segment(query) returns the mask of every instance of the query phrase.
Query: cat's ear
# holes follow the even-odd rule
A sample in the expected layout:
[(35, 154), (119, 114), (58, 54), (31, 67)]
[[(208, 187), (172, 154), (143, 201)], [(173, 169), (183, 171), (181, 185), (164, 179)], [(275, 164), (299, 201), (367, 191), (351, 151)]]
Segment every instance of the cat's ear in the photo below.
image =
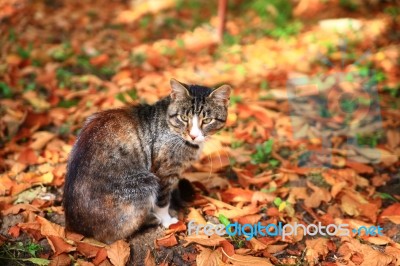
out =
[(189, 97), (190, 97), (189, 92), (184, 85), (175, 79), (171, 78), (170, 83), (171, 89), (172, 89), (171, 93), (171, 97), (173, 100), (178, 99), (183, 99)]
[(228, 85), (223, 85), (219, 87), (212, 92), (209, 97), (215, 99), (215, 100), (223, 102), (224, 105), (227, 106), (229, 105), (230, 95), (231, 91), (231, 87)]

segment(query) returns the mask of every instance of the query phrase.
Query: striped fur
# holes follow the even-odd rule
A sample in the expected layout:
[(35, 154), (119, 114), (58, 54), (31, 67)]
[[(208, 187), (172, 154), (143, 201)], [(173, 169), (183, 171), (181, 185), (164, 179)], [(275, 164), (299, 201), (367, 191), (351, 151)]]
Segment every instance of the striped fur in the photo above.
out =
[[(205, 136), (209, 136), (223, 127), (227, 118), (227, 106), (230, 90), (229, 86), (225, 85), (213, 91), (209, 88), (195, 85), (190, 86), (171, 80), (172, 94), (152, 105), (145, 105), (105, 111), (95, 114), (88, 118), (81, 131), (70, 155), (64, 190), (64, 205), (67, 228), (107, 243), (130, 236), (137, 231), (156, 210), (168, 209), (171, 191), (185, 169), (198, 158), (202, 145), (189, 135), (191, 124), (190, 119), (197, 114), (200, 131)], [(166, 227), (173, 218), (154, 213)]]

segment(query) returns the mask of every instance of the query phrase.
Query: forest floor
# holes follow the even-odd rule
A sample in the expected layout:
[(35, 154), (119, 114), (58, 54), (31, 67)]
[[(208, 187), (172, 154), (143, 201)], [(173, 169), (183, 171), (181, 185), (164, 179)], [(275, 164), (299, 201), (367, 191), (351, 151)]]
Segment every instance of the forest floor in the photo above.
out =
[[(218, 43), (216, 10), (217, 1), (155, 1), (150, 5), (144, 0), (132, 9), (125, 1), (35, 1), (12, 0), (0, 2), (0, 208), (0, 265), (123, 265), (144, 258), (140, 265), (400, 265), (400, 35), (399, 8), (389, 1), (378, 6), (358, 1), (335, 1), (303, 0), (293, 9), (289, 1), (229, 1), (226, 30), (222, 44)], [(68, 155), (84, 120), (97, 111), (145, 102), (152, 103), (169, 94), (169, 81), (172, 77), (183, 82), (215, 87), (226, 82), (233, 87), (227, 127), (207, 142), (200, 160), (184, 174), (198, 190), (194, 204), (178, 212), (179, 222), (168, 229), (154, 228), (128, 242), (123, 240), (107, 245), (66, 230), (61, 202)], [(272, 231), (265, 235), (253, 235), (250, 227), (240, 235), (188, 234), (189, 220), (199, 224), (249, 224), (293, 226), (293, 234), (284, 236)], [(312, 225), (331, 226), (329, 231), (315, 232)], [(334, 230), (345, 225), (347, 230)]]

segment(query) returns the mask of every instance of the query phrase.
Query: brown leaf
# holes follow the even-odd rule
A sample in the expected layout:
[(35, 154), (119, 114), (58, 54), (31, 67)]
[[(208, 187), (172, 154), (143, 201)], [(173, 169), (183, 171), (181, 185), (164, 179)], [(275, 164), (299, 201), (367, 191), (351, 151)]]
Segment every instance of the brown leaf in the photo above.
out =
[(160, 247), (160, 246), (169, 247), (174, 246), (178, 244), (177, 240), (174, 234), (172, 233), (168, 235), (161, 238), (155, 240), (157, 246)]
[(109, 60), (109, 56), (106, 54), (102, 54), (95, 57), (92, 57), (90, 60), (90, 64), (94, 66), (100, 66), (106, 64)]
[(150, 249), (148, 249), (147, 254), (144, 261), (144, 266), (156, 266), (156, 264), (154, 256), (153, 257), (152, 253)]
[(113, 265), (118, 266), (122, 266), (126, 265), (130, 255), (130, 249), (129, 244), (122, 240), (118, 240), (109, 246), (106, 247), (108, 257)]
[(65, 236), (65, 228), (61, 226), (51, 222), (44, 218), (40, 216), (36, 216), (36, 220), (41, 226), (41, 234), (44, 236), (56, 236), (62, 238), (66, 237)]
[(351, 161), (347, 160), (346, 163), (346, 165), (350, 167), (356, 171), (357, 173), (362, 174), (371, 174), (375, 171), (374, 170), (372, 167), (362, 163), (354, 161)]
[(288, 245), (289, 244), (283, 244), (281, 245), (268, 245), (267, 249), (266, 249), (268, 253), (273, 254), (280, 252), (284, 250), (285, 250)]
[(400, 224), (400, 203), (395, 203), (391, 205), (384, 210), (383, 211), (380, 216), (380, 220), (382, 221), (384, 219), (388, 219), (392, 222), (396, 224)]
[(328, 241), (330, 241), (326, 238), (318, 238), (316, 239), (307, 239), (306, 242), (307, 249), (306, 252), (306, 257), (308, 262), (312, 264), (316, 264), (318, 262), (320, 257), (325, 258), (329, 251), (328, 248)]
[(76, 247), (75, 247), (68, 243), (62, 238), (58, 236), (52, 235), (48, 235), (50, 236), (46, 236), (53, 251), (54, 251), (55, 255), (58, 255), (62, 253), (68, 253), (76, 250)]
[(15, 238), (17, 238), (20, 234), (20, 230), (21, 228), (16, 225), (11, 227), (10, 227), (8, 231), (8, 234)]
[(169, 226), (169, 229), (174, 231), (175, 232), (179, 232), (186, 231), (186, 225), (181, 221), (176, 222), (178, 223), (172, 224)]
[(70, 266), (71, 264), (71, 259), (67, 254), (63, 253), (63, 254), (58, 255), (52, 258), (49, 265), (52, 266)]
[(220, 251), (218, 250), (214, 250), (214, 251), (204, 248), (198, 255), (196, 259), (196, 264), (199, 266), (219, 265), (224, 265), (224, 263), (222, 261), (222, 255)]
[(270, 266), (274, 265), (270, 262), (270, 260), (266, 258), (255, 257), (251, 256), (247, 256), (235, 254), (228, 260), (234, 265), (237, 266), (247, 266), (251, 265), (264, 266)]
[(28, 146), (32, 149), (38, 151), (44, 148), (44, 147), (49, 141), (55, 137), (55, 134), (47, 131), (37, 131), (39, 132), (35, 132), (31, 137), (31, 139), (34, 141)]
[(225, 216), (229, 219), (238, 218), (246, 215), (250, 215), (255, 214), (259, 212), (259, 207), (258, 207), (254, 205), (248, 205), (250, 206), (246, 206), (241, 209), (225, 210), (220, 210), (215, 213), (216, 218), (217, 217), (221, 214)]
[(234, 246), (229, 242), (225, 240), (226, 241), (221, 241), (220, 244), (222, 248), (223, 261), (226, 262), (228, 258), (234, 255), (235, 253)]
[(385, 254), (379, 251), (374, 249), (368, 245), (362, 244), (356, 239), (353, 239), (349, 237), (343, 237), (344, 243), (339, 247), (338, 252), (342, 257), (343, 260), (346, 261), (353, 260), (352, 256), (355, 254), (362, 254), (362, 257), (358, 261), (362, 261), (362, 265), (369, 266), (384, 266), (389, 264), (395, 261), (395, 257), (388, 254)]
[(251, 245), (253, 250), (255, 251), (259, 251), (264, 250), (267, 248), (267, 245), (255, 238), (253, 238), (249, 240), (250, 245)]
[(94, 266), (94, 264), (90, 262), (80, 259), (78, 259), (77, 262), (78, 265), (81, 266)]
[(7, 209), (2, 211), (3, 216), (4, 215), (13, 214), (17, 214), (21, 212), (21, 211), (25, 211), (40, 212), (41, 210), (29, 204), (21, 203), (23, 204), (18, 204), (14, 205)]
[(107, 256), (107, 249), (105, 248), (101, 248), (96, 255), (95, 259), (93, 261), (94, 264), (97, 265), (101, 264), (102, 262), (106, 260)]
[(18, 226), (24, 231), (31, 235), (32, 235), (35, 240), (39, 240), (45, 237), (41, 234), (41, 226), (39, 223), (35, 222), (31, 222), (29, 223), (19, 223)]
[(220, 242), (225, 240), (226, 239), (216, 234), (214, 234), (210, 236), (204, 235), (188, 235), (184, 240), (188, 242), (183, 245), (186, 246), (187, 246), (192, 243), (195, 243), (206, 246), (217, 246), (221, 243)]
[(188, 222), (189, 221), (193, 220), (196, 224), (202, 225), (206, 225), (207, 223), (205, 219), (203, 217), (199, 212), (199, 211), (194, 208), (189, 208), (189, 212), (190, 211), (187, 217)]
[(91, 258), (96, 257), (96, 256), (102, 247), (97, 246), (89, 244), (90, 243), (81, 242), (77, 242), (76, 245), (76, 250), (86, 257), (89, 258)]
[(38, 158), (36, 154), (33, 149), (29, 148), (26, 148), (20, 152), (18, 158), (18, 162), (22, 163), (23, 164), (33, 165), (34, 164), (37, 162)]

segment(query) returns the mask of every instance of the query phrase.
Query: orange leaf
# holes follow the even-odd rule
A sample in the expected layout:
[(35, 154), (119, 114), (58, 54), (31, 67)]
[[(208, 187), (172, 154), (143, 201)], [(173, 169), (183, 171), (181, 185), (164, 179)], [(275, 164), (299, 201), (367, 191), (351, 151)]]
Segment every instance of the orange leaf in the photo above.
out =
[(45, 237), (41, 234), (41, 226), (39, 223), (35, 222), (30, 222), (32, 223), (19, 223), (18, 226), (19, 227), (24, 231), (31, 235), (35, 240), (39, 240)]
[(38, 159), (37, 155), (36, 154), (33, 149), (29, 148), (26, 148), (20, 152), (18, 158), (18, 162), (25, 164), (31, 165), (36, 163)]
[(232, 244), (225, 240), (226, 241), (221, 241), (220, 244), (223, 250), (222, 255), (223, 253), (223, 260), (225, 263), (228, 258), (228, 256), (230, 257), (234, 255), (235, 254), (234, 247)]
[(76, 250), (76, 247), (75, 247), (68, 243), (62, 238), (58, 236), (50, 235), (51, 236), (47, 236), (47, 238), (52, 249), (55, 253), (55, 255), (58, 255), (62, 253), (68, 253)]
[(57, 256), (53, 257), (49, 265), (50, 266), (67, 266), (71, 265), (71, 258), (66, 254), (64, 253)]
[(220, 251), (218, 250), (214, 250), (214, 251), (204, 248), (198, 255), (196, 259), (196, 264), (199, 266), (217, 265), (221, 265), (222, 263), (222, 256)]
[(350, 167), (356, 171), (357, 173), (362, 174), (372, 174), (374, 171), (375, 170), (371, 167), (365, 164), (358, 162), (346, 160), (346, 165)]
[(61, 238), (65, 238), (65, 228), (61, 226), (54, 223), (52, 223), (46, 219), (40, 216), (37, 216), (36, 219), (41, 225), (41, 234), (47, 237), (48, 236), (56, 236)]
[(109, 60), (109, 56), (106, 54), (103, 54), (99, 55), (90, 59), (90, 63), (94, 66), (98, 66), (106, 64)]
[(125, 266), (129, 258), (130, 253), (130, 249), (129, 244), (122, 240), (118, 240), (109, 246), (106, 247), (107, 251), (107, 255), (113, 265), (118, 266)]
[(78, 242), (76, 243), (77, 247), (77, 251), (79, 252), (83, 255), (88, 258), (92, 258), (95, 257), (102, 248), (98, 246), (92, 245), (88, 243), (84, 242)]
[(15, 238), (19, 236), (20, 232), (20, 226), (19, 228), (16, 224), (15, 226), (13, 226), (9, 229), (8, 234)]
[(160, 246), (169, 247), (174, 246), (178, 244), (177, 240), (174, 234), (173, 233), (171, 234), (158, 239), (156, 239), (156, 245), (160, 247)]
[(40, 212), (40, 209), (37, 208), (29, 204), (16, 204), (7, 209), (2, 211), (3, 216), (4, 215), (13, 214), (17, 214), (21, 212), (22, 211), (26, 211), (24, 210), (35, 212)]
[(225, 240), (226, 239), (216, 234), (215, 234), (210, 236), (204, 235), (190, 235), (185, 238), (186, 241), (188, 242), (183, 245), (185, 246), (189, 245), (191, 243), (197, 243), (201, 245), (208, 246), (216, 246), (220, 244), (220, 242)]
[(388, 207), (384, 210), (383, 211), (380, 216), (380, 220), (385, 219), (385, 218), (396, 224), (400, 224), (400, 203), (395, 203)]
[(106, 248), (101, 248), (96, 255), (95, 260), (94, 258), (93, 262), (95, 265), (99, 265), (101, 263), (105, 260), (106, 260), (107, 256), (107, 252)]
[(204, 225), (208, 223), (206, 221), (203, 217), (199, 212), (199, 211), (194, 208), (190, 207), (189, 210), (190, 211), (188, 215), (187, 220), (191, 221), (192, 219), (195, 222), (200, 225)]
[(168, 228), (174, 232), (177, 232), (186, 231), (186, 225), (181, 221), (176, 222), (178, 223), (172, 224)]

